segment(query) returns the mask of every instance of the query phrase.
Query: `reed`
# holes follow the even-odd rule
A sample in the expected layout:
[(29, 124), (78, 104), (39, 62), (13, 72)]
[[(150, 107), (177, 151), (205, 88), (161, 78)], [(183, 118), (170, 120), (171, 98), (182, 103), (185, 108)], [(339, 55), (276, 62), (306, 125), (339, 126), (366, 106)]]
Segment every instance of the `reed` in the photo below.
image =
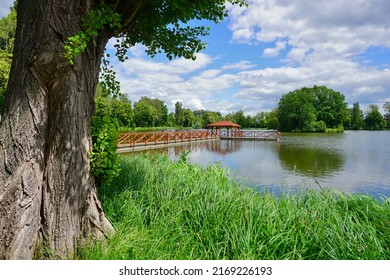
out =
[(267, 191), (256, 192), (232, 180), (228, 170), (216, 165), (205, 168), (184, 161), (172, 162), (166, 156), (150, 155), (137, 155), (130, 157), (121, 157), (121, 175), (110, 184), (100, 189), (100, 197), (107, 216), (115, 227), (117, 233), (104, 243), (93, 244), (79, 251), (77, 258), (84, 259), (200, 259), (204, 260), (227, 259), (390, 259), (390, 199), (380, 201), (367, 196), (346, 194), (327, 189), (319, 191), (307, 190), (277, 196)]

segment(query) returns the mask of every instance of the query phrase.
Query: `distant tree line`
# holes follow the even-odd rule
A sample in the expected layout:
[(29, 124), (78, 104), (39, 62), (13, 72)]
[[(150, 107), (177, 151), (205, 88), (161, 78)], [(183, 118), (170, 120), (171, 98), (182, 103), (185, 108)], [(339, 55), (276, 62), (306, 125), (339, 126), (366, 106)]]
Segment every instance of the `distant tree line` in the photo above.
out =
[(383, 105), (384, 115), (381, 114), (378, 105), (371, 104), (367, 108), (365, 113), (360, 107), (359, 102), (355, 102), (351, 108), (348, 108), (344, 95), (338, 92), (323, 86), (315, 86), (311, 88), (305, 87), (288, 93), (282, 96), (277, 107), (274, 111), (279, 123), (279, 130), (284, 131), (324, 132), (328, 129), (336, 129), (340, 131), (345, 129), (352, 130), (358, 130), (362, 129), (371, 130), (382, 130), (389, 127), (390, 119), (390, 102), (387, 102)]
[(99, 126), (102, 122), (109, 123), (117, 130), (130, 130), (139, 127), (147, 127), (151, 128), (156, 127), (196, 128), (203, 128), (208, 124), (220, 121), (225, 119), (238, 124), (245, 128), (261, 128), (278, 129), (279, 125), (277, 113), (273, 112), (262, 112), (258, 113), (254, 116), (247, 115), (241, 110), (223, 116), (220, 112), (205, 110), (191, 110), (184, 107), (182, 102), (175, 102), (175, 112), (169, 112), (164, 101), (147, 97), (142, 97), (132, 105), (132, 103), (124, 94), (117, 97), (112, 97), (105, 94), (99, 85), (97, 94), (95, 99), (96, 109), (95, 119), (99, 119)]
[(278, 129), (282, 131), (324, 132), (328, 129), (342, 130), (347, 129), (357, 130), (361, 129), (376, 130), (384, 129), (389, 126), (390, 108), (390, 102), (386, 102), (383, 106), (385, 114), (381, 114), (378, 105), (369, 105), (365, 114), (357, 101), (352, 108), (348, 108), (344, 95), (324, 86), (315, 86), (311, 88), (305, 87), (288, 93), (282, 96), (276, 108), (270, 112), (260, 112), (253, 116), (245, 114), (243, 110), (230, 113), (224, 116), (219, 112), (204, 110), (197, 110), (193, 111), (184, 107), (182, 102), (176, 102), (174, 112), (169, 112), (164, 101), (147, 97), (141, 97), (133, 106), (130, 100), (124, 95), (115, 98), (105, 95), (99, 86), (95, 100), (96, 104), (96, 116), (107, 119), (117, 130), (127, 130), (139, 127), (150, 127), (203, 128), (208, 124), (217, 122), (223, 119), (239, 124), (244, 128), (257, 128)]
[(365, 113), (360, 107), (359, 102), (355, 102), (352, 108), (348, 108), (344, 95), (324, 86), (315, 86), (312, 88), (302, 88), (288, 93), (282, 96), (276, 109), (280, 125), (280, 131), (293, 131), (322, 132), (328, 129), (337, 129), (341, 130), (345, 129), (360, 130), (358, 129), (377, 130), (382, 130), (389, 126), (390, 106), (390, 102), (386, 102), (383, 106), (386, 115), (381, 114), (378, 106), (373, 104), (369, 105)]

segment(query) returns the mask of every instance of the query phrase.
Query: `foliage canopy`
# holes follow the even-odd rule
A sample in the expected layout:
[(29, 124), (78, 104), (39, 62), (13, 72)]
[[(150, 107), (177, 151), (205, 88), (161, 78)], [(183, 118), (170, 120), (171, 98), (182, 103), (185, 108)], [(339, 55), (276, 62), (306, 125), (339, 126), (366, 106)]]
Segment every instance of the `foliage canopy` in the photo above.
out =
[(362, 128), (364, 124), (364, 116), (363, 112), (360, 108), (360, 106), (358, 102), (355, 102), (350, 110), (350, 121), (349, 128), (353, 129), (354, 130), (358, 130)]
[(379, 110), (379, 107), (376, 105), (370, 104), (366, 116), (364, 120), (365, 124), (365, 128), (369, 130), (382, 130), (385, 128), (385, 124), (386, 125), (382, 115)]
[(278, 108), (280, 125), (280, 129), (283, 131), (319, 131), (323, 132), (328, 128), (335, 128), (343, 125), (349, 114), (347, 103), (344, 102), (345, 98), (342, 94), (324, 86), (315, 86), (312, 88), (306, 88), (306, 87), (287, 93), (280, 99)]

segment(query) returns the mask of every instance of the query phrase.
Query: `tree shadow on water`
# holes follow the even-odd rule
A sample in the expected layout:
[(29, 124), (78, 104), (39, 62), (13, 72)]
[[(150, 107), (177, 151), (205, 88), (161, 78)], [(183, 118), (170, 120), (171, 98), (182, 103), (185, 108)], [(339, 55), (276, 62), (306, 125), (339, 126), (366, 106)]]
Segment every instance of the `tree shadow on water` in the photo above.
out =
[(334, 151), (331, 152), (323, 149), (310, 147), (298, 147), (286, 145), (287, 146), (279, 146), (278, 153), (279, 159), (282, 164), (283, 168), (289, 171), (299, 172), (300, 174), (316, 178), (328, 176), (340, 171), (344, 164), (345, 159), (344, 159), (343, 155)]

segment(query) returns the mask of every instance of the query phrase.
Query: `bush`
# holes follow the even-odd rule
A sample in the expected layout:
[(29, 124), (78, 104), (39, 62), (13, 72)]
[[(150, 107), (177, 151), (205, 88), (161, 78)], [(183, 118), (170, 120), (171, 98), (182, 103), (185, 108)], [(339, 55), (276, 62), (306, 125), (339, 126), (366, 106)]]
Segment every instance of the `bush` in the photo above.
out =
[(326, 125), (326, 123), (325, 122), (321, 120), (321, 121), (316, 122), (314, 126), (314, 131), (319, 132), (325, 132), (327, 128)]
[(278, 118), (275, 116), (273, 117), (271, 117), (267, 119), (267, 124), (266, 122), (267, 129), (271, 129), (278, 130), (280, 125), (279, 122)]
[(326, 132), (327, 133), (342, 133), (344, 132), (344, 128), (343, 125), (339, 125), (337, 128), (329, 129), (327, 127)]
[(97, 181), (98, 186), (111, 182), (119, 173), (119, 162), (118, 157), (116, 153), (117, 148), (116, 143), (118, 136), (114, 125), (110, 123), (109, 117), (101, 117), (95, 116), (92, 120), (92, 132), (93, 148), (90, 154), (90, 162), (92, 171)]

